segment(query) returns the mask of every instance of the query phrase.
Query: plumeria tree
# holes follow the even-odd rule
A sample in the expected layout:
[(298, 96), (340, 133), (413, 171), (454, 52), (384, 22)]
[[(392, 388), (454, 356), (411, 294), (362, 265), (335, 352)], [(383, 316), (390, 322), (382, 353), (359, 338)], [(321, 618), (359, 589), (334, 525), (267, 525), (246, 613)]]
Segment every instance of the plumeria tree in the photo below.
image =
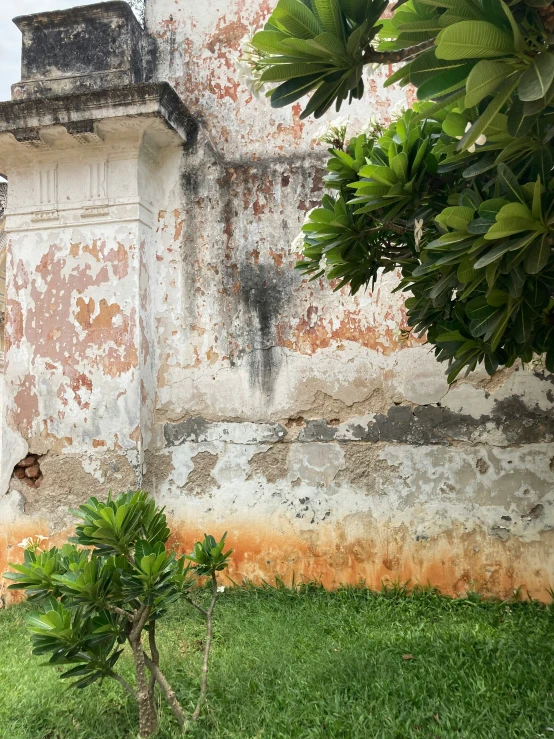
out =
[[(24, 564), (13, 564), (4, 577), (12, 581), (9, 589), (24, 590), (30, 602), (39, 606), (39, 610), (31, 612), (27, 619), (32, 638), (34, 655), (49, 657), (47, 664), (67, 668), (60, 677), (74, 679), (72, 687), (84, 688), (95, 682), (110, 679), (116, 680), (138, 704), (141, 737), (149, 737), (157, 731), (158, 719), (155, 691), (157, 687), (170, 707), (181, 731), (185, 732), (190, 722), (198, 719), (206, 697), (209, 657), (212, 639), (214, 609), (222, 588), (217, 582), (217, 573), (227, 568), (231, 551), (224, 551), (225, 535), (218, 543), (211, 535), (196, 544), (192, 555), (179, 557), (166, 547), (170, 533), (164, 512), (142, 490), (109, 497), (105, 503), (93, 498), (73, 512), (80, 520), (74, 539), (60, 548), (45, 548), (43, 536), (31, 537), (20, 544), (25, 549)], [(207, 631), (199, 697), (195, 710), (189, 720), (161, 668), (157, 639), (157, 623), (178, 599), (184, 599), (205, 617)], [(129, 646), (135, 669), (136, 683), (133, 687), (116, 669), (125, 645)], [(211, 601), (206, 609), (192, 598), (191, 588), (198, 577), (207, 578), (211, 587)]]
[(554, 7), (551, 0), (401, 0), (390, 9), (385, 0), (279, 0), (264, 27), (245, 41), (241, 61), (248, 69), (250, 86), (259, 92), (265, 89), (274, 108), (286, 106), (311, 93), (301, 116), (321, 116), (332, 106), (364, 97), (364, 71), (386, 63), (399, 65), (384, 85), (412, 85), (419, 101), (384, 127), (373, 120), (367, 130), (348, 138), (344, 124), (331, 125), (325, 140), (330, 149), (324, 180), (327, 188), (321, 207), (311, 212), (295, 245), (302, 253), (296, 268), (313, 279), (323, 277), (336, 282), (335, 290), (348, 285), (353, 293), (374, 283), (380, 273), (400, 270), (399, 290), (406, 293), (407, 331), (426, 334), (438, 360), (447, 363), (449, 381), (483, 363), (489, 374), (520, 359), (527, 363), (543, 357), (547, 369), (554, 372), (554, 208), (553, 147), (554, 132)]

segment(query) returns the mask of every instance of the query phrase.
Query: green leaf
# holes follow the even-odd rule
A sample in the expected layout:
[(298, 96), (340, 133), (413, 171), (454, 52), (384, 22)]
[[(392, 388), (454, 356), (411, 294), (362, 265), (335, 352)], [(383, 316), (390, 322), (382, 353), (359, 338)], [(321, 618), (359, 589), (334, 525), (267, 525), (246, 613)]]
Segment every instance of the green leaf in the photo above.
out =
[(521, 77), (518, 88), (518, 94), (521, 101), (533, 101), (544, 97), (548, 90), (554, 79), (554, 54), (547, 52), (543, 52), (536, 56), (532, 65)]
[(444, 209), (436, 218), (437, 222), (450, 228), (460, 231), (466, 230), (467, 226), (472, 220), (474, 215), (475, 209), (471, 207), (454, 206)]
[(259, 31), (252, 38), (252, 44), (256, 49), (273, 54), (283, 54), (283, 48), (281, 44), (286, 40), (292, 40), (286, 33), (279, 31)]
[(532, 210), (531, 216), (535, 219), (540, 220), (542, 217), (542, 207), (541, 196), (542, 192), (541, 179), (539, 174), (534, 185), (533, 193)]
[(449, 112), (442, 124), (442, 130), (449, 136), (454, 138), (463, 136), (468, 122), (466, 118), (462, 114), (455, 112)]
[(492, 240), (509, 237), (517, 233), (528, 231), (536, 231), (539, 224), (535, 221), (522, 218), (513, 217), (511, 218), (505, 218), (491, 225), (490, 229), (484, 236), (485, 239)]
[(469, 255), (466, 255), (460, 263), (458, 267), (457, 273), (457, 277), (461, 284), (467, 284), (474, 280), (476, 276), (477, 272), (472, 259)]
[(430, 49), (418, 55), (409, 65), (409, 81), (417, 87), (429, 79), (434, 75), (447, 69), (454, 69), (461, 66), (460, 62), (437, 59), (434, 49)]
[(461, 334), (459, 330), (454, 330), (443, 333), (437, 336), (435, 340), (437, 343), (456, 342), (465, 342), (466, 338)]
[(484, 98), (493, 93), (507, 76), (514, 71), (505, 63), (483, 59), (476, 64), (471, 71), (467, 79), (466, 88), (465, 106), (468, 108), (478, 105)]
[(525, 199), (522, 190), (517, 181), (517, 179), (513, 173), (507, 165), (503, 163), (498, 165), (498, 179), (505, 192), (512, 198), (514, 198), (525, 204)]
[(367, 19), (372, 20), (378, 18), (382, 12), (383, 5), (373, 0), (341, 0), (340, 4), (343, 11), (346, 16), (357, 23), (360, 24)]
[(504, 334), (508, 324), (509, 320), (514, 309), (514, 307), (505, 311), (501, 317), (501, 320), (496, 328), (492, 334), (490, 338), (491, 347), (493, 351), (497, 348)]
[(476, 58), (491, 58), (510, 54), (514, 52), (514, 43), (512, 38), (506, 33), (487, 21), (462, 21), (444, 29), (437, 38), (436, 56), (440, 59), (453, 60), (458, 60)]
[(545, 107), (549, 105), (554, 98), (554, 82), (553, 80), (544, 97), (531, 101), (524, 101), (524, 114), (527, 116), (532, 116), (543, 111)]
[(313, 0), (318, 16), (325, 31), (329, 32), (344, 42), (345, 40), (345, 32), (342, 14), (340, 7), (339, 0)]
[(471, 319), (469, 327), (472, 335), (478, 337), (486, 335), (494, 330), (502, 316), (502, 312), (495, 307), (487, 305), (481, 308), (478, 313), (478, 317)]
[(434, 75), (419, 86), (417, 90), (417, 97), (421, 100), (434, 98), (446, 93), (467, 78), (474, 66), (475, 62), (469, 62), (465, 64), (444, 70)]
[(409, 76), (411, 64), (405, 64), (405, 65), (396, 70), (394, 73), (389, 76), (383, 84), (383, 87), (387, 87), (398, 82)]
[(537, 274), (543, 270), (547, 265), (550, 259), (552, 251), (552, 247), (550, 243), (550, 238), (548, 234), (544, 234), (541, 240), (530, 248), (525, 258), (524, 267), (527, 274)]
[(282, 59), (299, 61), (302, 59), (309, 61), (325, 60), (327, 62), (331, 62), (329, 49), (321, 47), (314, 43), (314, 39), (299, 39), (287, 37), (280, 43), (280, 53), (285, 55), (281, 58), (273, 56), (271, 60), (271, 64), (280, 63)]
[(496, 220), (496, 215), (501, 209), (504, 205), (508, 204), (508, 201), (502, 198), (494, 198), (487, 200), (483, 201), (479, 207), (479, 213), (483, 218), (487, 218), (491, 220)]
[(493, 289), (489, 291), (486, 297), (487, 303), (495, 307), (501, 307), (509, 303), (509, 293), (499, 289)]
[(509, 218), (518, 218), (525, 219), (532, 222), (533, 217), (532, 213), (526, 205), (518, 202), (519, 203), (508, 203), (501, 208), (497, 214), (496, 220), (499, 221)]
[(318, 48), (326, 51), (341, 60), (344, 60), (346, 56), (346, 50), (343, 43), (334, 35), (328, 32), (324, 32), (307, 42), (308, 45), (314, 48)]
[(402, 152), (392, 158), (391, 163), (391, 168), (399, 181), (399, 182), (403, 183), (407, 181), (408, 175), (408, 157), (406, 153)]
[(317, 87), (323, 78), (322, 74), (312, 74), (307, 76), (289, 80), (278, 86), (271, 94), (271, 106), (274, 108), (279, 108), (287, 106), (307, 94), (312, 88)]
[[(525, 104), (518, 98), (514, 99), (510, 108), (510, 112), (507, 125), (507, 133), (514, 138), (520, 140), (517, 142), (512, 142), (511, 148), (518, 143), (523, 146), (522, 138), (531, 131), (537, 120), (538, 115), (530, 116), (525, 116)], [(510, 150), (507, 146), (503, 153), (503, 157), (507, 157)]]
[(429, 297), (433, 300), (438, 300), (446, 293), (453, 289), (456, 282), (456, 277), (455, 273), (451, 274), (448, 274), (444, 276), (438, 281), (430, 292)]
[(511, 27), (513, 36), (515, 50), (519, 52), (523, 51), (525, 47), (525, 41), (523, 36), (520, 30), (517, 22), (507, 4), (501, 0), (501, 5)]
[(306, 39), (312, 38), (318, 35), (322, 30), (319, 22), (315, 16), (307, 6), (299, 0), (279, 0), (278, 4), (273, 12), (273, 16), (278, 22), (282, 26), (294, 37)]
[(514, 242), (506, 241), (496, 245), (477, 260), (475, 264), (475, 269), (481, 269), (497, 261), (506, 253), (514, 249)]
[(436, 117), (439, 112), (463, 99), (463, 87), (440, 98), (440, 100), (432, 105), (432, 106), (417, 114), (412, 120), (415, 124), (423, 120)]
[(266, 81), (284, 81), (304, 76), (315, 73), (323, 73), (330, 70), (329, 66), (324, 63), (319, 62), (317, 63), (300, 62), (293, 64), (276, 65), (265, 69), (261, 76), (261, 80)]
[(442, 28), (437, 17), (426, 20), (422, 20), (404, 23), (401, 23), (397, 28), (398, 31), (403, 32), (421, 32), (419, 31), (439, 32)]
[(533, 330), (536, 314), (532, 307), (523, 302), (516, 316), (514, 323), (514, 337), (517, 342), (522, 344), (527, 342), (531, 336)]
[(502, 85), (485, 110), (461, 140), (458, 149), (466, 150), (475, 143), (480, 136), (484, 134), (496, 115), (497, 115), (510, 98), (517, 85), (517, 79), (508, 78)]

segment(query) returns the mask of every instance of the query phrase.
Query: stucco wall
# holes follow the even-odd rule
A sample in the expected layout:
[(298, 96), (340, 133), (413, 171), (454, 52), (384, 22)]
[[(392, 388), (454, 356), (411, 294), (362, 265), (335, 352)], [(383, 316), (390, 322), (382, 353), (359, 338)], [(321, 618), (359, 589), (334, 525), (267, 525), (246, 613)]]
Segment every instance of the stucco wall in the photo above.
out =
[[(311, 140), (319, 123), (299, 121), (300, 106), (274, 112), (265, 100), (257, 101), (240, 84), (233, 64), (241, 38), (269, 12), (272, 3), (241, 0), (150, 0), (145, 24), (158, 43), (157, 78), (170, 81), (201, 125), (196, 145), (186, 150), (173, 146), (159, 150), (144, 170), (137, 164), (139, 182), (146, 181), (152, 217), (144, 238), (125, 238), (120, 226), (82, 226), (76, 239), (73, 225), (37, 233), (33, 258), (18, 259), (19, 237), (12, 237), (8, 261), (8, 296), (18, 304), (9, 327), (9, 422), (13, 436), (41, 454), (42, 486), (31, 492), (14, 479), (0, 503), (7, 557), (21, 533), (61, 534), (72, 524), (64, 507), (110, 488), (141, 484), (166, 505), (175, 525), (175, 541), (185, 548), (203, 531), (229, 532), (228, 541), (236, 548), (231, 577), (321, 578), (327, 586), (361, 580), (378, 587), (382, 578), (430, 582), (456, 594), (474, 587), (506, 595), (521, 584), (540, 599), (554, 582), (554, 423), (551, 412), (554, 389), (550, 375), (517, 367), (490, 378), (480, 371), (448, 388), (443, 372), (422, 342), (399, 344), (396, 331), (405, 318), (392, 274), (358, 297), (333, 292), (325, 282), (304, 282), (295, 271), (290, 246), (308, 209), (316, 205), (322, 195), (321, 165), (325, 152)], [(16, 347), (17, 316), (36, 311), (36, 299), (48, 302), (40, 287), (45, 267), (64, 284), (66, 311), (55, 318), (77, 333), (75, 363), (44, 356), (31, 365), (31, 382), (41, 400), (25, 415), (33, 394), (26, 382), (25, 353)], [(380, 78), (369, 81), (365, 101), (349, 111), (353, 121), (386, 116), (405, 94), (399, 91), (382, 92)], [(137, 331), (124, 334), (113, 306), (117, 305)], [(116, 362), (134, 347), (137, 355), (127, 374)], [(130, 278), (112, 274), (130, 259), (137, 262)], [(41, 322), (22, 329), (25, 345), (41, 343), (29, 332)], [(129, 382), (143, 395), (125, 395)], [(29, 303), (23, 302), (16, 281), (25, 288)], [(70, 380), (81, 375), (85, 378), (76, 390)], [(71, 155), (78, 169), (81, 155)]]

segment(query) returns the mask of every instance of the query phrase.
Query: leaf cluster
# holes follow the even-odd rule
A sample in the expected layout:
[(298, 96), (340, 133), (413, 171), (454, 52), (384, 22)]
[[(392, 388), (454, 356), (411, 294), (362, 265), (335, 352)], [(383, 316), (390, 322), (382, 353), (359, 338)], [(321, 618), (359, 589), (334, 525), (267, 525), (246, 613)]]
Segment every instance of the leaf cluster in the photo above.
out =
[[(335, 101), (338, 108), (367, 64), (403, 62), (384, 84), (414, 85), (419, 101), (384, 130), (352, 138), (345, 148), (331, 148), (325, 181), (330, 192), (304, 225), (304, 256), (296, 268), (315, 279), (323, 276), (336, 281), (336, 290), (348, 284), (353, 293), (374, 282), (381, 271), (401, 270), (400, 290), (407, 293), (406, 307), (409, 327), (432, 342), (438, 360), (448, 362), (450, 382), (462, 371), (483, 363), (490, 373), (519, 359), (530, 362), (534, 355), (546, 355), (546, 368), (554, 370), (554, 190), (553, 163), (554, 115), (554, 25), (551, 0), (399, 0), (389, 18), (376, 17), (379, 6), (366, 0), (279, 0), (265, 30), (254, 36), (254, 45), (266, 42), (263, 78), (282, 82), (270, 95), (274, 106), (284, 105), (315, 89), (303, 114), (321, 115)], [(314, 58), (323, 17), (326, 48), (336, 50), (346, 43), (348, 53)], [(310, 26), (301, 30), (289, 19), (297, 12), (310, 19)], [(291, 49), (298, 49), (298, 59), (287, 58)]]
[[(553, 132), (548, 121), (538, 120), (525, 137), (510, 135), (507, 115), (499, 113), (491, 121), (488, 140), (473, 151), (458, 151), (458, 140), (469, 125), (469, 112), (452, 104), (438, 111), (429, 103), (418, 104), (372, 138), (365, 136), (352, 138), (344, 151), (331, 148), (325, 183), (336, 195), (325, 195), (321, 209), (312, 212), (304, 228), (304, 258), (296, 268), (315, 278), (339, 279), (336, 290), (348, 284), (354, 294), (362, 286), (373, 284), (380, 271), (401, 270), (402, 277), (398, 289), (412, 294), (406, 301), (408, 324), (416, 333), (426, 333), (438, 359), (449, 363), (449, 382), (464, 368), (473, 369), (482, 361), (491, 375), (502, 365), (509, 366), (518, 358), (528, 362), (537, 354), (546, 354), (546, 367), (554, 369), (554, 188), (550, 142)], [(420, 240), (415, 237), (418, 224), (423, 234)]]
[(304, 118), (313, 113), (318, 118), (335, 102), (337, 111), (346, 99), (360, 99), (365, 91), (362, 76), (364, 62), (363, 51), (376, 36), (380, 27), (378, 21), (387, 5), (387, 0), (287, 0), (280, 0), (262, 30), (255, 34), (250, 44), (263, 55), (261, 82), (280, 83), (271, 93), (271, 105), (277, 108), (287, 106), (310, 92), (314, 93), (301, 117)]

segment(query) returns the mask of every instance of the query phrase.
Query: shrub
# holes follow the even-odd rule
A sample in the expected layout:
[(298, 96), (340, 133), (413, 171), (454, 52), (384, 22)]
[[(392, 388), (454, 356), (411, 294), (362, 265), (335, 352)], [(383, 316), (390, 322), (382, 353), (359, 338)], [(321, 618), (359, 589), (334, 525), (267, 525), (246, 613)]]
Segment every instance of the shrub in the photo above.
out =
[[(118, 681), (139, 705), (140, 737), (150, 737), (157, 729), (158, 720), (154, 690), (157, 683), (183, 732), (188, 721), (172, 688), (160, 668), (160, 657), (156, 642), (156, 623), (176, 600), (184, 598), (206, 617), (207, 631), (200, 694), (192, 720), (198, 719), (207, 691), (208, 661), (212, 637), (212, 618), (218, 595), (217, 572), (226, 569), (231, 551), (224, 552), (225, 534), (218, 544), (212, 536), (205, 535), (203, 541), (196, 544), (192, 555), (179, 557), (165, 548), (170, 534), (165, 514), (144, 491), (123, 493), (102, 503), (94, 497), (74, 512), (81, 521), (71, 542), (59, 548), (41, 551), (41, 538), (25, 540), (24, 564), (9, 564), (13, 571), (3, 575), (14, 582), (8, 588), (24, 590), (29, 601), (41, 605), (41, 610), (33, 612), (27, 617), (35, 655), (50, 655), (47, 664), (70, 666), (60, 677), (77, 679), (71, 684), (76, 688), (84, 688), (97, 681), (109, 678)], [(130, 646), (136, 672), (136, 688), (132, 686), (114, 670), (126, 644)], [(206, 610), (191, 597), (191, 587), (198, 576), (210, 578), (212, 594), (211, 603)], [(148, 639), (148, 649), (142, 642), (146, 634)]]

